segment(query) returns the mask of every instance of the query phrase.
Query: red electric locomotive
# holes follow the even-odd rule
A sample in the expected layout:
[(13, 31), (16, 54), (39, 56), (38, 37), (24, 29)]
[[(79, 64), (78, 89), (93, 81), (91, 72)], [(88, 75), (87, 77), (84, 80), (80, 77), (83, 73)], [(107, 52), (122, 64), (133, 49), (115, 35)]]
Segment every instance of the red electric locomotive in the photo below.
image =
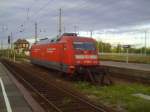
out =
[(55, 40), (54, 39), (50, 40), (46, 39), (47, 40), (40, 41), (35, 44), (31, 47), (31, 54), (30, 52), (31, 58), (31, 63), (36, 64), (61, 71), (70, 74), (70, 75), (76, 73), (74, 72), (82, 73), (85, 69), (88, 70), (94, 69), (98, 67), (99, 67), (99, 61), (98, 52), (96, 46), (96, 42), (93, 38), (81, 37), (77, 36), (77, 34), (73, 33), (64, 33), (59, 39)]

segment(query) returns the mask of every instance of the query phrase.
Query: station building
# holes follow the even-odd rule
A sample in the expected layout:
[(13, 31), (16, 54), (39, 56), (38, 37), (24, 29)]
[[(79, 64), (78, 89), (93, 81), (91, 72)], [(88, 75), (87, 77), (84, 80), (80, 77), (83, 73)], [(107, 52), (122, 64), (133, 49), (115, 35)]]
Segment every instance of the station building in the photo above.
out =
[(14, 49), (15, 49), (17, 54), (23, 54), (28, 55), (29, 54), (29, 50), (30, 44), (26, 39), (19, 39), (15, 42), (14, 43)]

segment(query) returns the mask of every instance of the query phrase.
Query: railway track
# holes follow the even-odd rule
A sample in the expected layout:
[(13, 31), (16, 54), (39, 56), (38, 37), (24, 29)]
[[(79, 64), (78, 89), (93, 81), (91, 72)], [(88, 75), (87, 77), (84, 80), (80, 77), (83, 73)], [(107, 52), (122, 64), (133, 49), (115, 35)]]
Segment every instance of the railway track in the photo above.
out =
[(119, 80), (120, 81), (132, 83), (139, 83), (147, 85), (150, 85), (150, 77), (148, 76), (144, 76), (140, 75), (142, 76), (127, 75), (123, 75), (118, 73), (119, 74), (115, 74), (111, 73), (111, 77), (113, 81), (113, 82), (117, 82)]
[(46, 75), (39, 73), (37, 69), (31, 68), (31, 67), (24, 64), (13, 63), (5, 60), (6, 61), (2, 61), (2, 62), (15, 77), (20, 81), (32, 92), (33, 96), (43, 107), (46, 111), (51, 112), (51, 111), (54, 112), (112, 112), (113, 110), (104, 106), (105, 105), (98, 105), (95, 103), (89, 100), (84, 96), (75, 91), (71, 90), (73, 89), (68, 89), (68, 87), (55, 81), (52, 78), (51, 80), (46, 77)]

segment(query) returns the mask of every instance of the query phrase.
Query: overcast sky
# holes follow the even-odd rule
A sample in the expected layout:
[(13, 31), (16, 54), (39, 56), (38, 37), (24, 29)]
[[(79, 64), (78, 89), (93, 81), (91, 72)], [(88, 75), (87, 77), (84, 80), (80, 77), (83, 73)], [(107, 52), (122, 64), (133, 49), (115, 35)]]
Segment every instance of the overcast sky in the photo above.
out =
[[(98, 37), (95, 37), (100, 40), (105, 40), (109, 42), (116, 40), (116, 42), (122, 41), (124, 37), (130, 38), (129, 43), (134, 43), (134, 39), (138, 38), (140, 43), (143, 36), (144, 38), (143, 30), (150, 28), (150, 0), (0, 0), (0, 39), (6, 41), (7, 36), (12, 32), (15, 39), (20, 38), (33, 38), (34, 34), (34, 22), (37, 21), (38, 25), (38, 31), (39, 37), (49, 36), (49, 38), (56, 36), (58, 33), (58, 20), (59, 8), (62, 8), (63, 31), (65, 27), (66, 32), (74, 32), (74, 26), (77, 26), (77, 31), (81, 32), (81, 36), (83, 34), (88, 35), (88, 31), (92, 30), (94, 31), (93, 35)], [(134, 30), (140, 30), (140, 33), (136, 31)], [(149, 34), (147, 32), (147, 37)], [(137, 44), (139, 44), (137, 40)]]

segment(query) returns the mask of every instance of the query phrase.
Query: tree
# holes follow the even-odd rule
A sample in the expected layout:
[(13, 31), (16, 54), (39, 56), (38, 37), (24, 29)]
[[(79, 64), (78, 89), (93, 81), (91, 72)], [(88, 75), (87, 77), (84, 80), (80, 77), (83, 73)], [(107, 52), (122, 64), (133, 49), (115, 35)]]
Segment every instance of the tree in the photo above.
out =
[(101, 52), (111, 52), (111, 44), (102, 42), (103, 41), (97, 41), (97, 47), (100, 53)]
[(121, 53), (122, 52), (122, 48), (121, 44), (118, 44), (116, 48), (116, 53)]

